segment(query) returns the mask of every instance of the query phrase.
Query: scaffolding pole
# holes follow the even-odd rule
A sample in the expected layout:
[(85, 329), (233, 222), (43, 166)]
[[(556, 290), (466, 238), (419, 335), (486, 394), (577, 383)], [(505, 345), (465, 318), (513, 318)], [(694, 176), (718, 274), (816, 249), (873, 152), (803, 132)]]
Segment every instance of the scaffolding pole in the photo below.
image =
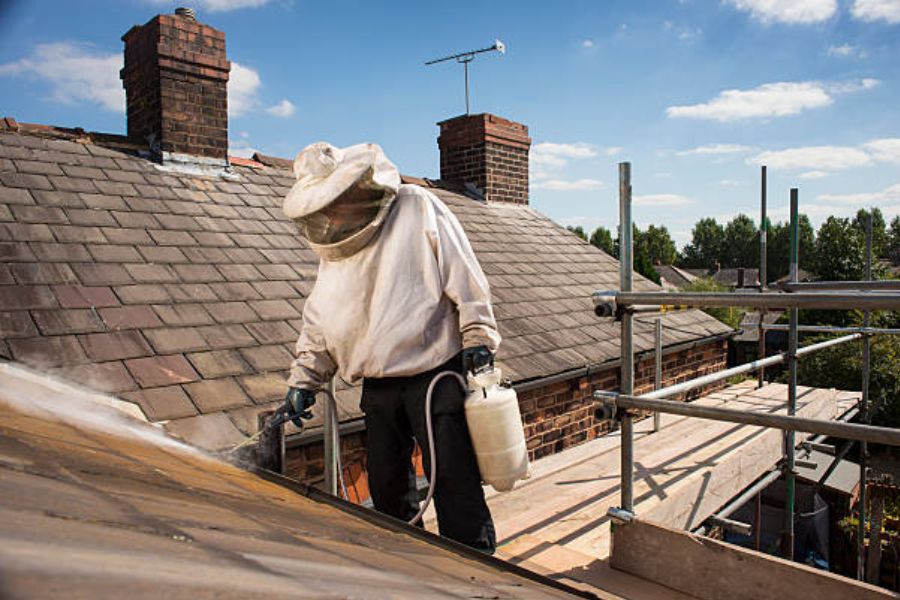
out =
[[(658, 390), (662, 388), (662, 321), (660, 317), (655, 320), (655, 339), (654, 390)], [(661, 428), (661, 415), (657, 411), (653, 416), (653, 431), (658, 432)]]
[(900, 429), (839, 421), (825, 420), (763, 412), (757, 412), (703, 405), (695, 402), (673, 402), (665, 400), (650, 399), (645, 396), (624, 395), (613, 391), (595, 391), (594, 398), (603, 403), (625, 411), (656, 411), (688, 417), (727, 422), (821, 435), (837, 438), (896, 446), (900, 446)]
[[(865, 580), (866, 562), (865, 534), (866, 526), (866, 496), (868, 449), (865, 441), (861, 441), (859, 461), (860, 469), (858, 524), (858, 532), (857, 579), (861, 581)], [(867, 332), (862, 339), (862, 369), (861, 380), (862, 394), (860, 402), (860, 411), (861, 421), (866, 424), (870, 422), (868, 401), (869, 391), (871, 337)], [(872, 220), (872, 213), (870, 209), (866, 217), (865, 278), (866, 282), (871, 282), (871, 270), (873, 243)], [(867, 309), (864, 313), (864, 327), (868, 328), (870, 324), (871, 313)]]
[(336, 415), (332, 416), (332, 411), (336, 411), (336, 392), (335, 377), (328, 382), (328, 392), (331, 400), (325, 403), (323, 417), (324, 470), (325, 486), (325, 491), (330, 494), (336, 496), (338, 492), (338, 472), (340, 445), (340, 431), (332, 425), (337, 422)]
[(853, 291), (872, 291), (876, 292), (887, 291), (896, 291), (900, 290), (900, 280), (881, 280), (873, 281), (868, 279), (861, 281), (826, 281), (804, 282), (787, 282), (782, 286), (785, 291), (811, 291), (815, 290), (828, 291), (838, 291), (842, 290)]
[[(633, 244), (631, 210), (631, 163), (622, 161), (619, 165), (619, 197), (620, 219), (619, 233), (620, 267), (620, 289), (624, 292), (632, 291), (633, 275)], [(630, 513), (634, 512), (633, 495), (633, 417), (627, 414), (621, 419), (621, 509)], [(625, 313), (621, 320), (621, 338), (620, 342), (621, 362), (620, 391), (624, 394), (632, 394), (634, 381), (633, 322), (633, 314)]]
[[(797, 330), (801, 333), (856, 333), (872, 335), (900, 335), (900, 329), (894, 328), (859, 327), (821, 326), (819, 325), (800, 325)], [(785, 324), (765, 324), (764, 329), (768, 330), (787, 331), (790, 327)]]
[[(750, 307), (786, 309), (795, 308), (833, 310), (900, 310), (900, 293), (834, 292), (763, 293), (753, 292), (630, 292), (610, 290), (598, 290), (591, 295), (596, 309), (598, 304), (611, 302), (622, 308), (622, 312), (628, 312), (626, 308), (632, 306), (664, 306), (681, 305), (695, 308), (718, 307)], [(616, 314), (619, 309), (615, 309), (611, 314)]]
[[(767, 232), (768, 228), (767, 215), (767, 168), (764, 164), (761, 168), (761, 198), (760, 239), (759, 286), (759, 292), (765, 293), (767, 286)], [(766, 332), (763, 326), (766, 313), (765, 308), (759, 308), (758, 346), (757, 359), (765, 359), (766, 351), (765, 340)], [(765, 368), (761, 367), (758, 372), (757, 388), (761, 388), (764, 384)]]
[[(785, 504), (782, 545), (783, 555), (791, 561), (794, 557), (794, 523), (796, 476), (795, 457), (795, 435), (793, 431), (786, 431), (784, 437)], [(789, 313), (789, 327), (787, 359), (788, 363), (788, 391), (787, 414), (793, 417), (796, 413), (797, 386), (798, 308), (792, 307)], [(798, 279), (799, 263), (799, 223), (798, 188), (790, 188), (790, 257), (789, 280), (795, 283)]]

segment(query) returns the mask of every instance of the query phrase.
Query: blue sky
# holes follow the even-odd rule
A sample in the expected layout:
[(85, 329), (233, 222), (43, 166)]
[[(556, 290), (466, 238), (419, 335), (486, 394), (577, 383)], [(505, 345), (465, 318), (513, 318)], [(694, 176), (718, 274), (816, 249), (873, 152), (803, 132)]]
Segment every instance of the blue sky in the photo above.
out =
[(563, 224), (615, 227), (617, 219), (617, 162), (632, 161), (636, 222), (666, 225), (680, 245), (688, 241), (693, 223), (706, 215), (725, 220), (742, 211), (758, 219), (759, 164), (769, 164), (769, 203), (775, 219), (785, 219), (789, 187), (800, 187), (801, 207), (817, 225), (828, 214), (849, 215), (862, 206), (879, 206), (890, 217), (900, 212), (900, 0), (699, 0), (528, 2), (313, 2), (305, 0), (81, 1), (0, 0), (0, 113), (24, 121), (124, 133), (124, 96), (118, 76), (124, 31), (180, 4), (197, 8), (199, 20), (224, 31), (233, 68), (230, 95), (230, 139), (234, 153), (262, 152), (289, 157), (309, 143), (323, 139), (341, 146), (368, 140), (381, 144), (405, 174), (438, 177), (437, 122), (464, 112), (462, 67), (453, 63), (424, 67), (423, 61), (457, 51), (489, 46), (497, 37), (508, 45), (506, 55), (481, 54), (471, 66), (473, 112), (491, 112), (529, 125), (532, 134), (532, 206)]

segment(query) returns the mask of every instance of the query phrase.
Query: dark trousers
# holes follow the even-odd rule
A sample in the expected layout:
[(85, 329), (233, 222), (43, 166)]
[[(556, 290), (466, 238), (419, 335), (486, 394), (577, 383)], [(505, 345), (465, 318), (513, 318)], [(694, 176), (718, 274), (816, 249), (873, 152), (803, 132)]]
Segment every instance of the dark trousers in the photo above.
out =
[[(425, 415), (425, 402), (428, 386), (435, 375), (446, 370), (462, 373), (461, 356), (457, 356), (432, 371), (409, 377), (393, 377), (364, 380), (361, 407), (365, 414), (367, 438), (369, 488), (376, 510), (406, 521), (415, 516), (419, 508), (415, 486), (416, 477), (411, 460), (415, 439), (423, 450), (425, 473), (430, 476), (430, 460)], [(492, 554), (496, 544), (493, 522), (485, 500), (479, 472), (464, 413), (464, 393), (455, 377), (446, 376), (436, 385), (432, 397), (432, 421), (437, 459), (437, 472), (434, 499), (440, 535)]]

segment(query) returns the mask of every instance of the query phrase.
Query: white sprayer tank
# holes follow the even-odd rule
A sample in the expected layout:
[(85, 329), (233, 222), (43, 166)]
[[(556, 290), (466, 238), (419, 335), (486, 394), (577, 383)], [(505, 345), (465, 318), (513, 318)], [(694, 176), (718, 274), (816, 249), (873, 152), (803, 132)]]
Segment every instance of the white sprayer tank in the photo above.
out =
[(475, 376), (469, 375), (468, 381), (471, 392), (465, 400), (465, 413), (482, 480), (500, 492), (512, 490), (516, 481), (527, 478), (530, 473), (529, 461), (517, 397), (513, 389), (501, 385), (501, 369), (495, 369)]

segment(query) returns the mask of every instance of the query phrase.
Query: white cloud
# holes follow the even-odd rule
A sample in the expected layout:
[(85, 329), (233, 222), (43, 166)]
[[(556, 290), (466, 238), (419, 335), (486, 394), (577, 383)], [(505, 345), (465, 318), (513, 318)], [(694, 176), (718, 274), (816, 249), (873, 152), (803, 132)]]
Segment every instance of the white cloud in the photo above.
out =
[(863, 56), (859, 47), (849, 44), (841, 44), (843, 45), (836, 46), (832, 45), (827, 48), (826, 52), (828, 56), (847, 57), (855, 55)]
[(228, 83), (228, 107), (229, 117), (241, 116), (253, 112), (259, 105), (258, 93), (261, 86), (261, 80), (257, 71), (251, 68), (232, 61), (230, 75)]
[(740, 10), (750, 13), (753, 18), (764, 23), (777, 22), (791, 24), (809, 24), (825, 21), (833, 17), (837, 11), (837, 0), (727, 0), (729, 4)]
[(590, 39), (586, 39), (581, 42), (581, 46), (584, 48), (594, 48), (595, 46), (595, 42)]
[(731, 179), (723, 179), (718, 181), (718, 185), (733, 187), (740, 186), (741, 184), (739, 181)]
[(244, 140), (230, 140), (228, 151), (228, 155), (246, 158), (250, 158), (259, 151)]
[(686, 150), (675, 152), (678, 156), (701, 155), (718, 155), (744, 153), (755, 149), (750, 146), (735, 144), (725, 144), (717, 143), (700, 146)]
[(884, 21), (890, 24), (895, 24), (900, 23), (900, 0), (855, 0), (850, 13), (854, 18), (863, 21)]
[(557, 179), (543, 180), (532, 184), (532, 189), (541, 189), (559, 191), (567, 191), (597, 189), (603, 186), (602, 182), (598, 180), (585, 178), (571, 181)]
[(805, 110), (827, 106), (833, 103), (832, 95), (870, 89), (878, 85), (878, 79), (864, 79), (859, 81), (834, 83), (814, 82), (778, 82), (764, 84), (752, 89), (744, 90), (733, 89), (720, 92), (716, 97), (705, 103), (690, 105), (667, 107), (666, 112), (670, 118), (685, 118), (708, 119), (727, 122), (743, 119), (788, 116), (797, 114)]
[(874, 159), (880, 162), (884, 162), (896, 164), (900, 164), (900, 138), (885, 138), (870, 141), (862, 145), (871, 155)]
[(123, 53), (106, 54), (99, 52), (91, 45), (68, 42), (37, 44), (30, 55), (17, 61), (0, 65), (0, 76), (22, 76), (44, 81), (50, 85), (50, 99), (57, 102), (70, 104), (84, 102), (98, 105), (110, 111), (125, 112), (125, 93), (118, 73), (123, 65)]
[(681, 206), (695, 203), (692, 199), (678, 194), (650, 194), (648, 195), (637, 195), (633, 197), (633, 204), (636, 206), (651, 206), (660, 207)]
[(805, 179), (815, 179), (827, 176), (827, 172), (868, 165), (874, 162), (900, 164), (900, 138), (881, 138), (866, 142), (857, 147), (847, 146), (823, 146), (801, 147), (762, 152), (748, 159), (748, 164), (767, 165), (775, 169), (795, 170), (806, 169), (811, 170), (799, 176)]
[(799, 169), (826, 170), (840, 170), (870, 164), (871, 158), (867, 153), (857, 148), (834, 146), (812, 146), (810, 147), (800, 147), (774, 151), (764, 151), (749, 159), (750, 164), (766, 165), (774, 169), (794, 170)]
[(595, 146), (585, 143), (577, 143), (571, 144), (561, 143), (543, 142), (534, 145), (531, 151), (530, 156), (533, 161), (540, 164), (546, 164), (558, 166), (562, 166), (566, 164), (569, 159), (578, 159), (591, 158), (597, 156), (597, 150)]
[(818, 201), (829, 202), (835, 202), (857, 206), (871, 205), (889, 203), (900, 203), (900, 182), (878, 192), (847, 194), (824, 194), (817, 197)]
[(286, 99), (284, 99), (277, 104), (266, 109), (266, 112), (274, 116), (282, 118), (287, 118), (293, 116), (295, 113), (296, 109), (295, 105)]
[(613, 156), (617, 155), (621, 153), (623, 149), (622, 147), (608, 147), (603, 149), (604, 154), (608, 156)]
[[(250, 8), (257, 8), (268, 4), (271, 0), (194, 0), (193, 4), (199, 5), (199, 8), (211, 12), (225, 12), (239, 9)], [(151, 0), (156, 4), (171, 4), (171, 0)]]

